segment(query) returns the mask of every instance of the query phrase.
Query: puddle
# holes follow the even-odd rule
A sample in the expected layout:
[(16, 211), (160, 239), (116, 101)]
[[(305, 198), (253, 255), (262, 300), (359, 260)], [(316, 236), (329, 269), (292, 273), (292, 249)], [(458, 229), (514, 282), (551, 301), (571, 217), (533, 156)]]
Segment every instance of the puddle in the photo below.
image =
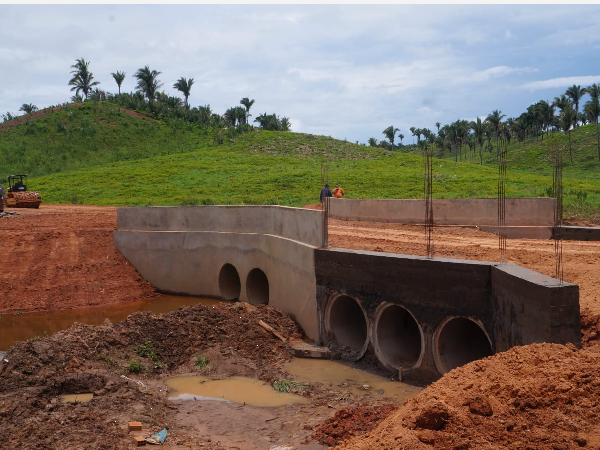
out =
[(56, 403), (60, 400), (61, 403), (82, 403), (89, 402), (93, 397), (93, 393), (85, 393), (81, 394), (68, 394), (60, 396), (60, 398), (55, 398), (51, 400), (51, 403)]
[(137, 311), (149, 311), (159, 314), (173, 311), (182, 306), (198, 304), (213, 305), (221, 302), (220, 300), (203, 298), (166, 295), (162, 295), (157, 297), (129, 303), (104, 307), (80, 309), (66, 311), (40, 312), (17, 314), (0, 314), (0, 349), (5, 350), (9, 348), (17, 341), (24, 341), (28, 339), (49, 335), (68, 328), (76, 322), (91, 325), (99, 325), (107, 318), (114, 322), (122, 321), (130, 314)]
[(340, 362), (327, 360), (296, 358), (286, 365), (284, 369), (291, 374), (293, 379), (297, 381), (306, 381), (310, 383), (320, 382), (326, 385), (339, 386), (346, 388), (356, 395), (368, 395), (380, 398), (386, 397), (394, 400), (400, 405), (420, 392), (422, 388), (396, 381), (390, 381), (384, 377), (354, 368)]
[(281, 393), (274, 390), (272, 386), (262, 381), (243, 377), (233, 377), (221, 380), (212, 380), (207, 377), (197, 376), (169, 378), (165, 381), (166, 385), (175, 391), (171, 393), (169, 400), (215, 400), (226, 401), (258, 407), (274, 407), (287, 405), (293, 403), (308, 403), (307, 399), (291, 393)]

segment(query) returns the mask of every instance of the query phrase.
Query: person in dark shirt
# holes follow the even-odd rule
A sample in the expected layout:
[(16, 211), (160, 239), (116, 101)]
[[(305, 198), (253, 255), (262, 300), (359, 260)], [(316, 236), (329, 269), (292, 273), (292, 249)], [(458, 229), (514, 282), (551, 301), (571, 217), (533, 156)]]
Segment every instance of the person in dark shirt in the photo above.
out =
[(332, 193), (327, 183), (325, 185), (321, 191), (320, 194), (320, 202), (323, 203), (325, 197), (332, 197)]

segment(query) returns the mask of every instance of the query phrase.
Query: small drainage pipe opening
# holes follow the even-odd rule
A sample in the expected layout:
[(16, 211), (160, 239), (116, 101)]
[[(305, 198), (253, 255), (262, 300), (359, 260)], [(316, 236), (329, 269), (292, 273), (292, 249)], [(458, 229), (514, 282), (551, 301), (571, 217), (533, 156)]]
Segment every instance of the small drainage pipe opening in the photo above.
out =
[(232, 264), (226, 263), (220, 270), (218, 282), (219, 282), (219, 289), (223, 300), (228, 301), (236, 301), (239, 299), (241, 291), (241, 281), (237, 270)]
[(411, 368), (418, 364), (424, 351), (422, 330), (412, 314), (405, 308), (396, 304), (388, 303), (381, 303), (376, 312), (374, 326), (373, 344), (376, 355), (381, 363), (389, 370), (396, 371), (401, 368)]
[(249, 303), (254, 304), (269, 304), (269, 283), (266, 274), (261, 269), (255, 268), (250, 271), (247, 277), (246, 284), (246, 292)]
[(352, 358), (358, 360), (364, 355), (368, 346), (368, 328), (366, 316), (360, 304), (352, 297), (345, 295), (340, 295), (331, 299), (327, 307), (326, 314), (326, 328), (333, 336), (335, 340), (340, 347), (348, 347), (353, 353)]
[(479, 359), (492, 355), (492, 348), (490, 340), (482, 325), (469, 318), (459, 317), (451, 317), (444, 320), (440, 325), (434, 339), (434, 359), (439, 372), (442, 374), (473, 361)]

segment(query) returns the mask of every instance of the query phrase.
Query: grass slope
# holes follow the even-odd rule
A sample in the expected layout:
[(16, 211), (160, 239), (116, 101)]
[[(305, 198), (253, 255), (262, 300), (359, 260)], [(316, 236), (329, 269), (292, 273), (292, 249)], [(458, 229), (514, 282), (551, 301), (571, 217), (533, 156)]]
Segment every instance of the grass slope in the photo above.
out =
[[(26, 172), (30, 174), (29, 186), (42, 194), (45, 203), (78, 203), (104, 205), (275, 204), (298, 206), (318, 202), (322, 164), (326, 164), (330, 184), (341, 183), (349, 198), (421, 198), (423, 190), (423, 165), (421, 156), (362, 146), (326, 137), (287, 132), (256, 131), (223, 139), (225, 144), (217, 145), (214, 139), (217, 131), (199, 128), (178, 122), (166, 123), (128, 114), (113, 105), (87, 103), (80, 106), (70, 106), (13, 127), (0, 128), (0, 175), (3, 179), (9, 172)], [(590, 219), (599, 211), (600, 189), (599, 163), (588, 156), (595, 147), (595, 130), (588, 126), (573, 131), (571, 135), (575, 165), (566, 164), (564, 171), (565, 215)], [(435, 159), (433, 169), (434, 198), (496, 197), (498, 173), (493, 155), (487, 154), (483, 166), (478, 165), (478, 156), (472, 157), (471, 162), (454, 162), (451, 158)], [(552, 187), (552, 167), (549, 157), (552, 141), (546, 140), (514, 145), (509, 150), (507, 196), (518, 197), (547, 196)], [(553, 138), (557, 145), (564, 145), (566, 135)]]

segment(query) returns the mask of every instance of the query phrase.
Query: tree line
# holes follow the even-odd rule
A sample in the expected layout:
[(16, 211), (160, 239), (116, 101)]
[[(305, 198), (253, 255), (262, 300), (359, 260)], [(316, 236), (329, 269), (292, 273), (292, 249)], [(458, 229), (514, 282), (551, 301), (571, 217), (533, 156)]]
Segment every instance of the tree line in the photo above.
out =
[[(252, 129), (250, 109), (256, 101), (246, 97), (240, 100), (240, 104), (229, 108), (222, 115), (213, 111), (209, 105), (190, 107), (188, 99), (195, 79), (182, 77), (173, 83), (173, 88), (181, 92), (183, 99), (176, 96), (170, 96), (160, 89), (164, 84), (158, 79), (162, 72), (151, 70), (149, 66), (138, 69), (133, 76), (137, 81), (134, 93), (121, 93), (121, 86), (126, 77), (126, 72), (117, 70), (111, 74), (118, 88), (118, 93), (114, 94), (99, 88), (100, 82), (94, 80), (94, 76), (89, 67), (90, 63), (83, 58), (78, 58), (71, 67), (71, 78), (68, 83), (74, 95), (70, 100), (75, 103), (80, 103), (88, 101), (110, 101), (122, 107), (140, 112), (157, 119), (179, 119), (206, 127), (225, 128), (242, 132)], [(260, 129), (280, 131), (291, 131), (291, 123), (288, 117), (279, 117), (276, 113), (268, 114), (266, 112), (255, 117), (252, 123), (257, 123)], [(38, 110), (37, 106), (30, 103), (22, 105), (19, 111), (30, 114)], [(18, 117), (10, 113), (2, 114), (3, 121), (7, 121)]]
[[(596, 126), (598, 157), (600, 162), (600, 136), (598, 126), (600, 111), (600, 88), (598, 84), (583, 88), (579, 85), (573, 85), (551, 102), (543, 100), (531, 105), (518, 117), (507, 118), (500, 110), (494, 110), (482, 120), (479, 116), (475, 121), (459, 120), (442, 126), (440, 122), (436, 122), (437, 133), (427, 128), (410, 127), (411, 134), (417, 138), (417, 147), (435, 147), (439, 149), (439, 157), (443, 156), (447, 150), (453, 155), (456, 161), (463, 158), (463, 148), (467, 147), (472, 153), (477, 149), (479, 153), (480, 164), (483, 164), (483, 151), (485, 147), (492, 154), (495, 148), (497, 158), (499, 153), (500, 142), (523, 142), (527, 139), (543, 139), (556, 132), (564, 132), (568, 134), (570, 159), (573, 163), (570, 134), (572, 129), (593, 122)], [(386, 139), (379, 142), (374, 136), (367, 141), (370, 146), (394, 150), (394, 142), (397, 135), (401, 147), (404, 134), (396, 134), (401, 131), (392, 125), (381, 131)], [(579, 109), (582, 99), (587, 93), (589, 100), (584, 104), (581, 113)]]

